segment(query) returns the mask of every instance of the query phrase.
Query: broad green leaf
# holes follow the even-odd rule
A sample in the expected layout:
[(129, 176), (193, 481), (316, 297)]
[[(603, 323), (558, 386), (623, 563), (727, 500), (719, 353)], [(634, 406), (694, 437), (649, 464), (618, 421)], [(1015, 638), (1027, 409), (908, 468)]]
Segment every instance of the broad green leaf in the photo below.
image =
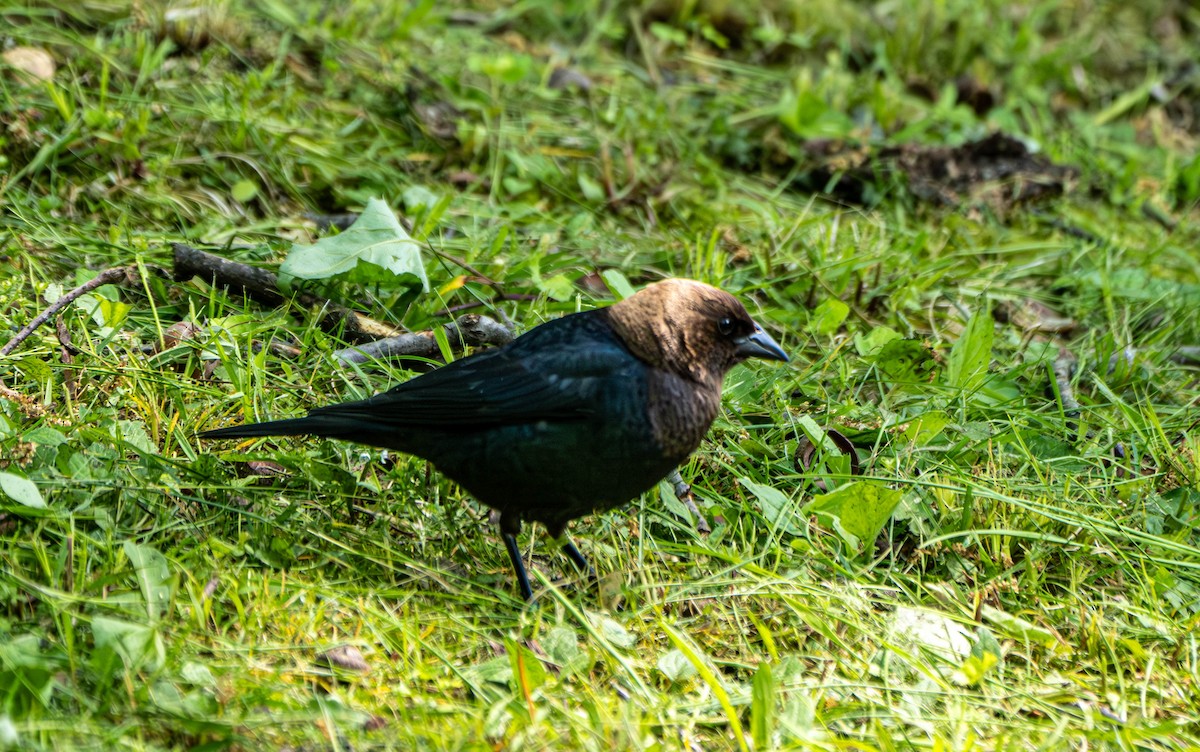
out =
[(973, 441), (984, 441), (990, 438), (994, 435), (991, 424), (985, 421), (969, 421), (958, 425), (955, 427), (964, 437)]
[(893, 611), (889, 625), (889, 638), (901, 645), (917, 645), (943, 656), (961, 660), (970, 655), (971, 647), (970, 631), (962, 624), (945, 614), (928, 609), (900, 606)]
[(183, 719), (200, 719), (213, 717), (221, 710), (217, 699), (212, 692), (193, 690), (185, 693), (172, 683), (161, 679), (151, 685), (148, 695), (151, 703), (159, 712)]
[(0, 490), (15, 501), (27, 507), (40, 509), (46, 508), (46, 504), (37, 486), (31, 481), (23, 477), (7, 472), (0, 472)]
[(94, 616), (91, 625), (93, 637), (98, 648), (109, 648), (121, 657), (126, 666), (132, 668), (139, 666), (142, 662), (153, 643), (155, 634), (153, 628), (149, 626), (103, 616)]
[(743, 476), (739, 481), (744, 487), (752, 493), (759, 502), (764, 516), (776, 530), (781, 528), (793, 533), (798, 532), (795, 523), (797, 512), (796, 506), (788, 496), (774, 487), (757, 483)]
[(46, 287), (43, 293), (43, 298), (46, 303), (54, 303), (64, 294), (65, 290), (63, 285), (59, 283), (49, 283)]
[(891, 489), (879, 483), (870, 481), (860, 481), (845, 485), (829, 493), (816, 497), (802, 509), (804, 513), (814, 515), (832, 525), (849, 545), (856, 550), (861, 550), (873, 542), (899, 503), (902, 495), (900, 491)]
[(769, 662), (762, 661), (752, 679), (751, 704), (751, 721), (750, 726), (755, 750), (769, 749), (775, 725), (777, 685)]
[(892, 339), (874, 352), (870, 359), (890, 381), (900, 383), (912, 383), (927, 382), (936, 367), (936, 363), (931, 352), (921, 341), (914, 339)]
[(88, 315), (97, 326), (106, 327), (113, 327), (122, 322), (131, 310), (132, 306), (119, 300), (110, 299), (99, 294), (101, 290), (97, 289), (94, 294), (85, 294), (76, 299), (73, 304)]
[(633, 647), (636, 643), (636, 637), (627, 630), (618, 622), (613, 619), (602, 616), (594, 616), (594, 624), (600, 634), (609, 642), (616, 646), (626, 648)]
[(483, 681), (499, 684), (508, 684), (513, 678), (512, 664), (507, 656), (500, 656), (484, 662), (473, 667), (472, 673)]
[(533, 61), (531, 56), (523, 54), (501, 54), (485, 55), (479, 54), (469, 56), (467, 63), (468, 67), (472, 72), (481, 73), (499, 82), (511, 84), (519, 82), (527, 76), (532, 67)]
[(950, 423), (950, 419), (945, 412), (936, 410), (924, 413), (911, 421), (902, 434), (903, 438), (915, 446), (926, 446), (938, 436)]
[(603, 202), (606, 198), (605, 190), (601, 184), (587, 175), (580, 173), (577, 178), (581, 191), (587, 200), (598, 203)]
[(981, 681), (991, 669), (999, 663), (997, 656), (991, 653), (985, 653), (981, 655), (969, 655), (952, 675), (952, 680), (957, 684), (964, 686), (975, 686)]
[(541, 645), (551, 660), (558, 665), (562, 676), (568, 676), (587, 668), (591, 659), (587, 652), (580, 647), (576, 632), (570, 628), (559, 626), (549, 630), (541, 640)]
[(419, 287), (426, 292), (429, 288), (418, 243), (408, 234), (385, 202), (372, 198), (356, 222), (340, 234), (323, 238), (312, 245), (293, 245), (280, 269), (280, 277), (313, 280), (343, 278), (353, 282), (378, 284), (387, 287)]
[(681, 519), (688, 521), (690, 523), (694, 522), (692, 514), (684, 503), (677, 497), (671, 484), (664, 480), (659, 483), (659, 494), (663, 507)]
[(826, 430), (821, 427), (809, 415), (800, 415), (795, 422), (815, 449), (811, 464), (804, 469), (807, 475), (822, 478), (831, 488), (845, 481), (835, 476), (845, 476), (850, 474), (852, 469), (851, 458), (845, 454)]
[(681, 47), (686, 46), (688, 39), (687, 33), (682, 30), (664, 23), (658, 22), (650, 23), (649, 31), (657, 38), (661, 41), (671, 43)]
[(235, 183), (231, 188), (231, 196), (236, 201), (243, 204), (252, 200), (258, 195), (258, 186), (253, 180), (244, 179)]
[(784, 92), (779, 104), (779, 120), (797, 135), (804, 138), (818, 138), (822, 137), (837, 138), (844, 137), (854, 129), (854, 121), (839, 109), (830, 105), (821, 95), (811, 89), (807, 81), (798, 79), (795, 84)]
[(810, 442), (823, 451), (836, 455), (839, 451), (836, 445), (823, 428), (809, 415), (800, 415), (797, 420), (797, 424), (801, 429)]
[(407, 213), (412, 213), (423, 207), (429, 209), (433, 208), (439, 202), (439, 197), (432, 191), (426, 187), (421, 185), (411, 185), (403, 191), (401, 198)]
[(534, 690), (544, 685), (547, 679), (547, 673), (540, 659), (528, 648), (509, 638), (505, 641), (508, 655), (513, 673), (513, 677), (523, 695), (529, 695)]
[(29, 379), (40, 384), (44, 384), (52, 380), (54, 376), (54, 372), (46, 359), (39, 357), (31, 357), (22, 357), (16, 364), (21, 373)]
[(656, 664), (656, 668), (670, 681), (677, 683), (687, 681), (697, 675), (698, 670), (682, 651), (674, 649), (661, 655)]
[(997, 374), (988, 374), (978, 390), (977, 395), (981, 404), (999, 406), (1011, 404), (1024, 397), (1024, 392), (1015, 380), (1005, 378)]
[(529, 191), (534, 187), (535, 183), (531, 180), (519, 178), (515, 176), (505, 176), (501, 182), (509, 197), (514, 198)]
[(994, 324), (989, 309), (983, 308), (972, 315), (959, 339), (953, 346), (947, 362), (945, 378), (948, 385), (971, 391), (978, 387), (986, 376), (990, 361), (994, 335)]
[(135, 571), (140, 590), (145, 601), (148, 615), (153, 622), (164, 614), (169, 605), (172, 587), (172, 578), (167, 560), (160, 552), (150, 546), (137, 544), (131, 541), (124, 541), (123, 548)]
[(728, 49), (730, 43), (729, 38), (722, 34), (708, 22), (701, 26), (700, 31), (701, 35), (708, 41), (718, 48), (723, 50)]
[(157, 454), (157, 448), (148, 436), (144, 424), (139, 421), (131, 420), (120, 420), (110, 426), (110, 432), (115, 439), (125, 441), (141, 453), (148, 454)]
[(604, 271), (601, 275), (609, 289), (615, 296), (619, 300), (632, 296), (635, 292), (633, 287), (625, 276), (618, 269), (609, 269)]
[(575, 294), (575, 290), (572, 282), (565, 274), (559, 274), (549, 278), (541, 280), (538, 284), (539, 289), (552, 299), (561, 302), (571, 300)]
[(1003, 651), (1001, 645), (987, 628), (981, 625), (976, 628), (976, 640), (972, 648), (972, 655), (981, 656), (987, 654), (991, 654), (999, 659), (1003, 659)]
[[(94, 289), (92, 294), (99, 297), (112, 301), (120, 301), (122, 293), (121, 290), (116, 284), (104, 284)], [(91, 282), (101, 273), (96, 270), (82, 268), (75, 271), (75, 286), (79, 286), (87, 282)], [(78, 300), (88, 296), (82, 296)]]
[(865, 335), (856, 334), (854, 338), (855, 346), (859, 354), (864, 357), (871, 356), (879, 352), (885, 345), (894, 340), (902, 339), (902, 334), (886, 326), (880, 326), (873, 329)]
[(830, 335), (836, 332), (848, 316), (850, 306), (835, 298), (829, 298), (824, 301), (813, 310), (809, 326), (810, 330), (817, 334), (824, 335)]
[(58, 446), (67, 442), (68, 440), (65, 434), (49, 426), (39, 426), (21, 434), (21, 440), (26, 442), (48, 446)]
[(985, 604), (980, 611), (984, 620), (994, 625), (1009, 637), (1022, 642), (1032, 643), (1051, 650), (1065, 650), (1056, 634), (1050, 629), (1033, 623), (1002, 610)]
[(206, 687), (217, 687), (217, 682), (216, 678), (209, 667), (202, 663), (195, 661), (188, 661), (183, 664), (180, 673), (181, 678), (192, 685)]
[(20, 634), (12, 635), (5, 631), (5, 640), (0, 641), (0, 668), (11, 669), (25, 669), (41, 667), (48, 668), (55, 668), (59, 667), (45, 657), (39, 646), (39, 637), (33, 634)]
[[(64, 668), (63, 662), (55, 656), (42, 649), (40, 636), (33, 634), (10, 634), (3, 632), (4, 639), (0, 641), (0, 686), (9, 687), (21, 686), (24, 690), (37, 697), (43, 702), (48, 703), (54, 691), (54, 675)], [(0, 736), (0, 749), (7, 750), (16, 748), (5, 746), (4, 740)]]

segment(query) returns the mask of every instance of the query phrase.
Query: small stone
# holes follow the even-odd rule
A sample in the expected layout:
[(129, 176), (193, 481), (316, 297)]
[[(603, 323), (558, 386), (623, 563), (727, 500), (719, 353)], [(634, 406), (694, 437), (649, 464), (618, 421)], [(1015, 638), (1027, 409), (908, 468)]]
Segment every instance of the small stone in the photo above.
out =
[(331, 667), (351, 671), (366, 673), (370, 670), (370, 666), (359, 649), (353, 646), (339, 646), (322, 653), (319, 657), (319, 661)]
[(5, 64), (23, 73), (29, 80), (38, 82), (52, 79), (56, 72), (56, 64), (52, 56), (45, 50), (40, 48), (24, 46), (19, 46), (6, 51), (0, 56)]

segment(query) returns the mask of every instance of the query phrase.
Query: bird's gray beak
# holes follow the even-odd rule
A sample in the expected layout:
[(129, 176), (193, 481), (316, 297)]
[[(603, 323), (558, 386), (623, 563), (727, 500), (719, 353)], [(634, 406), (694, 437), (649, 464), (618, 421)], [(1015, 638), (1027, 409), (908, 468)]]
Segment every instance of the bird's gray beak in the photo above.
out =
[(760, 327), (756, 325), (755, 331), (749, 335), (734, 340), (737, 346), (737, 354), (742, 358), (750, 358), (754, 357), (785, 362), (789, 361), (789, 357), (777, 343)]

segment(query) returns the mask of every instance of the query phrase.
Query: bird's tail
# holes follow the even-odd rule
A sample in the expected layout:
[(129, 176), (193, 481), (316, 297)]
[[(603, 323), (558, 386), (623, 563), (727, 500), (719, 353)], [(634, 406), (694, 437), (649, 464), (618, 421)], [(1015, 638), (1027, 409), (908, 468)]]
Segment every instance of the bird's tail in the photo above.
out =
[(353, 423), (343, 418), (332, 416), (311, 415), (306, 417), (256, 423), (229, 427), (201, 432), (197, 435), (203, 439), (224, 439), (275, 436), (313, 435), (330, 438), (354, 439), (359, 432)]

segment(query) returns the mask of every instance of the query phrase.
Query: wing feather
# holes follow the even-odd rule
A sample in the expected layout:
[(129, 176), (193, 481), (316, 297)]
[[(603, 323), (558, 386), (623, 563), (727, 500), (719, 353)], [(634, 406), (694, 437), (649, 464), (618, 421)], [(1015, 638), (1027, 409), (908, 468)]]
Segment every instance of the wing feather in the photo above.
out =
[(348, 418), (398, 429), (407, 426), (430, 426), (467, 429), (518, 423), (583, 419), (594, 413), (595, 399), (609, 380), (622, 377), (622, 372), (637, 365), (636, 359), (623, 348), (607, 326), (597, 328), (586, 321), (571, 321), (584, 313), (541, 326), (509, 346), (476, 354), (411, 380), (366, 400), (318, 408), (309, 415)]

